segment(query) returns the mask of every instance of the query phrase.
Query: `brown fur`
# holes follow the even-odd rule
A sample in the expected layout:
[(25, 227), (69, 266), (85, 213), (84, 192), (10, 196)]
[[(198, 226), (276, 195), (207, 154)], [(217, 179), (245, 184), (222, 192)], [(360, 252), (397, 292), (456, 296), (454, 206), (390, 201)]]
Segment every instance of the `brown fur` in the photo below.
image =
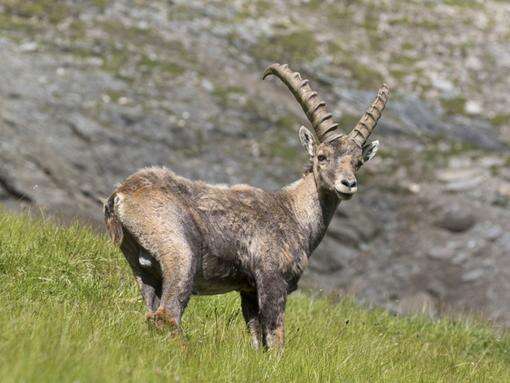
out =
[[(299, 136), (310, 157), (311, 165), (300, 180), (278, 191), (271, 192), (247, 185), (219, 186), (183, 178), (164, 168), (157, 167), (142, 169), (129, 177), (117, 187), (106, 203), (104, 208), (106, 227), (113, 241), (120, 247), (131, 267), (149, 312), (146, 317), (158, 327), (167, 326), (178, 329), (182, 315), (191, 294), (203, 295), (223, 293), (234, 290), (240, 292), (243, 315), (251, 334), (253, 347), (258, 347), (261, 341), (266, 347), (284, 347), (284, 314), (287, 295), (295, 289), (312, 253), (322, 239), (340, 200), (349, 199), (357, 190), (355, 174), (362, 164), (376, 153), (378, 142), (360, 145), (359, 140), (321, 129), (328, 141), (317, 143), (307, 128), (302, 127)], [(305, 109), (315, 110), (310, 100), (301, 102)], [(307, 88), (298, 75), (291, 82), (299, 80), (300, 90)], [(318, 105), (320, 113), (325, 114), (323, 106)]]
[[(246, 185), (235, 185), (228, 188), (185, 179), (164, 168), (148, 168), (137, 172), (117, 187), (105, 206), (106, 226), (114, 242), (119, 244), (132, 268), (150, 312), (148, 316), (159, 328), (164, 323), (174, 323), (177, 327), (190, 294), (215, 294), (236, 290), (250, 295), (255, 299), (269, 305), (244, 310), (254, 345), (258, 346), (260, 337), (266, 346), (277, 346), (283, 343), (283, 315), (285, 296), (296, 288), (298, 280), (307, 265), (309, 256), (320, 241), (339, 200), (334, 194), (324, 191), (324, 196), (319, 198), (314, 173), (309, 173), (296, 183), (276, 192), (269, 192)], [(148, 259), (152, 264), (144, 268), (139, 261), (140, 256)]]
[(107, 229), (108, 233), (109, 233), (112, 240), (115, 245), (119, 245), (122, 241), (123, 237), (123, 231), (122, 226), (120, 222), (117, 218), (113, 210), (113, 206), (114, 200), (113, 196), (108, 199), (106, 204), (104, 206), (105, 222)]

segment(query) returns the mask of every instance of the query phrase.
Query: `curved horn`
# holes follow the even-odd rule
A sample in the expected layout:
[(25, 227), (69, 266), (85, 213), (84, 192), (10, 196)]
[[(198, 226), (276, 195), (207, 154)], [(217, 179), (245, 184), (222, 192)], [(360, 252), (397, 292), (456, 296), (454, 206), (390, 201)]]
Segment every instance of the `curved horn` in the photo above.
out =
[(389, 85), (383, 84), (379, 90), (377, 96), (368, 109), (354, 128), (349, 134), (349, 137), (361, 147), (366, 141), (376, 126), (381, 116), (389, 97)]
[(333, 121), (332, 116), (326, 109), (326, 103), (319, 98), (316, 92), (314, 92), (308, 84), (308, 80), (302, 79), (300, 74), (289, 69), (287, 65), (281, 65), (276, 63), (269, 66), (265, 71), (263, 75), (263, 79), (270, 75), (274, 75), (284, 82), (299, 103), (313, 127), (320, 142), (329, 142), (343, 135), (339, 130), (338, 124)]

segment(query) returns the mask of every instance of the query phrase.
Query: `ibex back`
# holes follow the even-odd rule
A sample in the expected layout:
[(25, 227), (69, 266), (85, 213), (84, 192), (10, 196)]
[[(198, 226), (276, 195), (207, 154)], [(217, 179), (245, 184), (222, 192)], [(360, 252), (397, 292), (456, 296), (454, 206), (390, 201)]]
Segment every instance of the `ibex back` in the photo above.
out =
[(105, 205), (105, 217), (107, 228), (114, 242), (119, 245), (131, 267), (148, 310), (147, 319), (159, 327), (167, 326), (178, 330), (183, 312), (192, 294), (202, 295), (224, 293), (234, 290), (240, 292), (242, 311), (252, 338), (253, 346), (282, 347), (284, 342), (284, 314), (287, 295), (295, 289), (313, 251), (319, 244), (340, 201), (350, 199), (357, 190), (356, 172), (364, 162), (373, 157), (378, 147), (378, 141), (367, 143), (367, 139), (375, 127), (388, 98), (388, 87), (383, 85), (374, 101), (360, 121), (349, 134), (343, 134), (326, 109), (326, 105), (296, 71), (292, 72), (286, 65), (272, 64), (263, 76), (275, 75), (285, 83), (304, 110), (315, 131), (317, 140), (305, 126), (300, 128), (299, 137), (310, 158), (311, 166), (299, 180), (275, 192), (267, 191), (247, 185), (217, 186), (183, 178), (164, 168), (145, 168), (132, 175), (116, 188)]

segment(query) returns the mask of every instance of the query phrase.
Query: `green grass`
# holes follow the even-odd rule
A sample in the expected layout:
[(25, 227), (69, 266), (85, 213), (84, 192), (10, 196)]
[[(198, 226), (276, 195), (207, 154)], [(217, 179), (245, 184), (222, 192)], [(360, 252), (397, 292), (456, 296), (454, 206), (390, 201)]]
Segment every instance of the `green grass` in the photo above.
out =
[(292, 32), (284, 31), (269, 37), (260, 38), (258, 42), (251, 47), (250, 52), (253, 56), (262, 60), (272, 62), (290, 62), (295, 63), (296, 67), (300, 63), (308, 62), (312, 61), (318, 57), (318, 43), (311, 31), (304, 29)]
[(292, 294), (287, 311), (287, 346), (284, 354), (252, 351), (239, 309), (239, 300), (235, 294), (215, 297), (193, 298), (184, 317), (185, 340), (173, 339), (148, 327), (144, 320), (144, 310), (132, 277), (120, 253), (106, 239), (76, 225), (67, 229), (59, 228), (49, 223), (0, 213), (0, 382), (117, 382), (121, 381), (238, 382), (329, 382), (477, 382), (510, 380), (510, 338), (505, 334), (498, 334), (484, 323), (443, 321), (433, 322), (421, 317), (398, 318), (380, 310), (367, 310), (348, 300), (334, 304), (327, 298), (312, 298), (302, 293)]
[(47, 21), (53, 24), (57, 24), (70, 15), (70, 10), (68, 6), (64, 1), (58, 0), (57, 1), (53, 0), (2, 0), (1, 3), (3, 7), (3, 12), (13, 15), (28, 19), (32, 18)]
[(445, 113), (452, 115), (459, 114), (463, 114), (465, 110), (466, 98), (463, 96), (456, 96), (458, 97), (448, 98), (443, 98), (441, 99), (441, 103), (445, 111)]

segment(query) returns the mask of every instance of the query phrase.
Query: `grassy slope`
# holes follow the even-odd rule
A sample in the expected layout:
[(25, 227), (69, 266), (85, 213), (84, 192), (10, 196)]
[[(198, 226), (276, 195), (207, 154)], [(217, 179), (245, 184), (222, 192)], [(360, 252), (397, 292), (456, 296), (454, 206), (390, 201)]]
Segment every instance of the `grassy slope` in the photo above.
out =
[(183, 320), (187, 341), (177, 341), (148, 328), (143, 318), (143, 308), (130, 273), (120, 253), (103, 238), (77, 226), (64, 230), (50, 224), (0, 213), (0, 382), (36, 381), (40, 382), (103, 381), (324, 381), (453, 382), (510, 381), (510, 339), (508, 335), (498, 336), (485, 324), (455, 323), (448, 321), (431, 322), (423, 318), (398, 318), (378, 310), (366, 310), (348, 301), (333, 306), (327, 299), (312, 299), (303, 294), (295, 294), (290, 298), (287, 313), (287, 347), (283, 356), (251, 350), (240, 313), (238, 297), (234, 294), (205, 298), (193, 298)]

